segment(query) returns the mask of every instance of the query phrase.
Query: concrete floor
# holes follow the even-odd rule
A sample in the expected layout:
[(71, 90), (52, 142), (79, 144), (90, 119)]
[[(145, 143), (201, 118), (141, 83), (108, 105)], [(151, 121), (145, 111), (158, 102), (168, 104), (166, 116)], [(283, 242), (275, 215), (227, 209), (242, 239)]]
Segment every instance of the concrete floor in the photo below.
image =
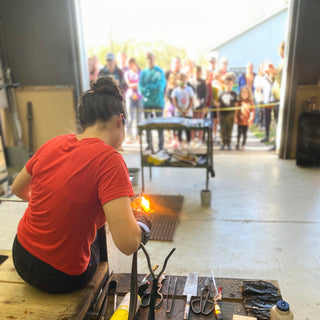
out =
[[(225, 151), (215, 150), (214, 163), (216, 177), (210, 180), (212, 195), (211, 207), (201, 207), (200, 192), (205, 186), (205, 169), (161, 168), (154, 168), (151, 182), (145, 168), (145, 192), (152, 194), (180, 194), (185, 196), (179, 224), (175, 232), (173, 242), (151, 241), (147, 244), (147, 249), (150, 254), (152, 264), (162, 265), (164, 259), (172, 248), (177, 248), (167, 265), (167, 273), (173, 275), (185, 275), (189, 272), (196, 271), (202, 276), (210, 276), (210, 270), (214, 271), (216, 277), (221, 277), (278, 280), (283, 297), (290, 305), (296, 320), (318, 320), (320, 313), (320, 175), (319, 169), (297, 167), (294, 160), (279, 160), (276, 154), (269, 152), (259, 143), (255, 143), (251, 136), (246, 151)], [(26, 204), (8, 202), (0, 204), (0, 248), (10, 249), (19, 219), (23, 213)], [(118, 252), (109, 242), (109, 256), (111, 267), (115, 272), (130, 272), (131, 257), (126, 257)], [(129, 167), (140, 167), (140, 157), (136, 147), (125, 146), (123, 155)], [(138, 273), (147, 273), (147, 265), (144, 255), (140, 251)], [(138, 185), (136, 192), (141, 191)]]

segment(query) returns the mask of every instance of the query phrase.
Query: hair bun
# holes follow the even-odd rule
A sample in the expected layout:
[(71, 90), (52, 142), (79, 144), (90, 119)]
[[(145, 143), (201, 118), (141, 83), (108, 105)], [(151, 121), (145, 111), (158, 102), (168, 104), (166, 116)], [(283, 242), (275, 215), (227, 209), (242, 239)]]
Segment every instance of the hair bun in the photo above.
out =
[(123, 101), (123, 96), (121, 92), (121, 90), (117, 80), (112, 76), (102, 76), (104, 77), (100, 77), (95, 81), (90, 81), (90, 88), (93, 93), (98, 94), (102, 94), (111, 95), (116, 97)]

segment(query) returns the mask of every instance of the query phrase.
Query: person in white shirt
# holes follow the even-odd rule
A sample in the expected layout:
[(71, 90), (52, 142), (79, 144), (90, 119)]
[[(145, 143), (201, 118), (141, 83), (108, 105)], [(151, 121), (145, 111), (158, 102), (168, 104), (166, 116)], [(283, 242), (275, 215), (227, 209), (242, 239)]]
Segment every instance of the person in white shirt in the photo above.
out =
[[(186, 84), (187, 80), (187, 76), (181, 72), (178, 76), (177, 81), (178, 86), (171, 92), (172, 101), (175, 107), (175, 116), (177, 116), (191, 119), (193, 117), (193, 113), (192, 109), (193, 105), (194, 93), (193, 89), (188, 85)], [(191, 131), (186, 131), (186, 135), (188, 144), (189, 146), (191, 139)], [(178, 137), (180, 144), (182, 141), (182, 131), (178, 131)]]

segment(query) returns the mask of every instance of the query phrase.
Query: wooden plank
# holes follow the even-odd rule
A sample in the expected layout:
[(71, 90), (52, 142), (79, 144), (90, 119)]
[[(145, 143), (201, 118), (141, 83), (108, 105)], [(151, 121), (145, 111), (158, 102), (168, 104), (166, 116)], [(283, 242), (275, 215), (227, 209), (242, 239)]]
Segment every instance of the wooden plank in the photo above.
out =
[[(51, 138), (58, 135), (76, 131), (76, 119), (73, 88), (72, 86), (65, 87), (49, 86), (26, 86), (15, 89), (16, 98), (17, 100), (19, 117), (21, 122), (22, 130), (22, 137), (24, 146), (28, 148), (28, 128), (27, 105), (28, 101), (32, 103), (33, 117), (32, 123), (34, 152), (44, 143)], [(3, 133), (6, 147), (14, 145), (8, 109), (0, 109), (1, 118), (3, 119)]]
[(1, 312), (0, 319), (24, 319), (31, 320), (46, 319), (50, 320), (61, 319), (82, 319), (77, 316), (83, 313), (82, 309), (90, 306), (89, 305), (88, 300), (90, 297), (92, 290), (91, 288), (86, 288), (70, 294), (64, 294), (60, 295), (56, 294), (48, 294), (36, 289), (25, 283), (6, 283), (2, 282), (0, 285), (1, 296), (0, 294), (0, 302)]
[(17, 273), (13, 265), (11, 251), (9, 250), (0, 250), (0, 255), (7, 255), (9, 258), (0, 265), (0, 311), (0, 319), (23, 319), (30, 320), (47, 319), (51, 320), (83, 319), (86, 313), (108, 272), (108, 262), (101, 262), (94, 277), (88, 285), (84, 288), (75, 292), (66, 294), (49, 294), (34, 288), (29, 285), (22, 280)]

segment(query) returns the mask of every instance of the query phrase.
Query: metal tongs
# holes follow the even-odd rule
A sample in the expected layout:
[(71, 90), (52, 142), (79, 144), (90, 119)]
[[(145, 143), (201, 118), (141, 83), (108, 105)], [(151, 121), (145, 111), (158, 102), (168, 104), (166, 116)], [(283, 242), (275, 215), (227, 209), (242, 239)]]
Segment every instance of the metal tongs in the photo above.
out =
[(209, 300), (210, 298), (210, 283), (209, 278), (206, 278), (204, 285), (201, 289), (201, 294), (199, 299), (195, 299), (191, 302), (191, 306), (192, 310), (195, 314), (199, 314), (208, 315), (214, 310), (215, 306), (214, 301)]
[(155, 318), (155, 308), (157, 297), (158, 285), (159, 279), (164, 272), (165, 269), (168, 261), (171, 256), (175, 250), (175, 248), (173, 248), (165, 259), (163, 267), (157, 276), (155, 274), (151, 266), (150, 256), (149, 255), (143, 244), (141, 242), (141, 248), (143, 251), (146, 257), (148, 265), (149, 270), (153, 278), (152, 287), (150, 298), (150, 307), (149, 311), (148, 320), (154, 320)]

